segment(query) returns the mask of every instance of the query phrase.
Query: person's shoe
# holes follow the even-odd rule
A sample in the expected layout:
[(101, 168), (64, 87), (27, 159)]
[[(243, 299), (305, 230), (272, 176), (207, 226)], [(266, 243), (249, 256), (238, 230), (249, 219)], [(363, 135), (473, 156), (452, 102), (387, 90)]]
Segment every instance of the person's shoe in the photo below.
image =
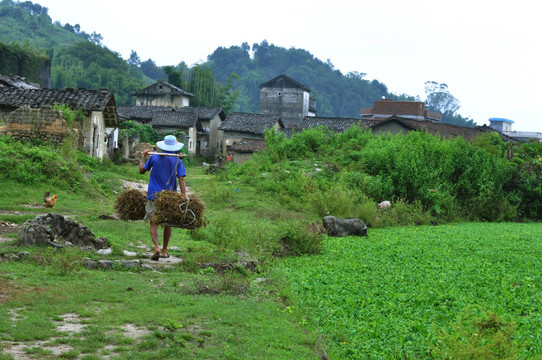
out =
[(161, 257), (159, 252), (155, 253), (149, 258), (154, 261), (158, 261), (160, 257)]
[(160, 258), (169, 258), (170, 257), (169, 253), (165, 253), (167, 254), (164, 256), (160, 255)]

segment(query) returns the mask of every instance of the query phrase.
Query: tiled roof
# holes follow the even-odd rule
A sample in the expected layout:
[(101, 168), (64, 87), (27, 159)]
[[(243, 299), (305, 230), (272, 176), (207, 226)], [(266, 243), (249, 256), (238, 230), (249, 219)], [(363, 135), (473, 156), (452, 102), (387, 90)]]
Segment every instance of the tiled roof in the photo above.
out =
[[(393, 116), (388, 119), (374, 122), (368, 127), (372, 129), (376, 129), (390, 122), (397, 122), (401, 124), (405, 127), (412, 130), (425, 131), (430, 134), (434, 135), (438, 135), (444, 138), (452, 138), (461, 136), (466, 140), (470, 140), (486, 132), (491, 132), (490, 130), (479, 127), (474, 128), (434, 122), (425, 120), (418, 120), (402, 118), (397, 116)], [(504, 137), (503, 140), (507, 141)]]
[(341, 118), (321, 117), (317, 117), (305, 116), (302, 121), (298, 128), (300, 129), (315, 128), (319, 126), (323, 126), (334, 132), (343, 132), (352, 126), (358, 124), (362, 123), (362, 119), (350, 118)]
[(147, 122), (151, 121), (153, 116), (158, 112), (174, 111), (174, 107), (160, 106), (117, 106), (117, 112), (119, 117), (129, 119)]
[(0, 74), (0, 87), (7, 87), (23, 89), (39, 89), (40, 85), (29, 82), (26, 78), (16, 75), (6, 75)]
[(33, 108), (50, 107), (63, 104), (67, 105), (73, 110), (80, 110), (88, 112), (93, 111), (103, 112), (105, 125), (108, 127), (114, 127), (118, 126), (118, 117), (116, 111), (115, 99), (111, 90), (103, 89), (98, 90), (78, 89), (24, 89), (0, 87), (0, 107), (15, 108), (26, 106)]
[(221, 108), (213, 107), (185, 107), (175, 108), (167, 106), (117, 106), (117, 112), (120, 118), (131, 120), (136, 120), (142, 122), (151, 122), (156, 113), (171, 112), (197, 114), (200, 120), (210, 120), (218, 115), (222, 121), (226, 116)]
[(180, 107), (174, 111), (181, 112), (193, 112), (195, 111), (198, 115), (200, 120), (212, 120), (215, 116), (219, 115), (222, 121), (226, 118), (224, 111), (220, 108), (216, 107)]
[(309, 92), (310, 94), (311, 90), (311, 89), (304, 85), (283, 74), (280, 75), (270, 80), (259, 85), (259, 89), (266, 87), (271, 87), (274, 85), (279, 85), (283, 86), (285, 82), (287, 86), (289, 82), (294, 87), (298, 87), (305, 91)]
[(185, 91), (165, 81), (161, 80), (156, 83), (149, 86), (141, 90), (133, 92), (132, 95), (137, 96), (151, 95), (154, 96), (158, 95), (162, 95), (166, 93), (162, 88), (165, 87), (171, 89), (171, 92), (166, 92), (169, 94), (177, 95), (181, 96), (194, 97), (195, 95)]
[(155, 113), (152, 119), (151, 124), (152, 127), (172, 127), (182, 129), (187, 129), (196, 126), (198, 119), (198, 115), (196, 111), (173, 112), (169, 111), (170, 112), (159, 112)]
[(281, 127), (285, 127), (279, 116), (267, 114), (257, 114), (234, 112), (229, 114), (219, 128), (219, 130), (249, 133), (259, 135), (265, 134), (265, 129), (272, 128), (278, 122)]
[(104, 111), (107, 106), (115, 105), (114, 99), (112, 91), (105, 89), (98, 90), (78, 89), (29, 89), (7, 88), (0, 88), (0, 106), (8, 106), (15, 107), (28, 106), (33, 108), (37, 108), (47, 106), (52, 106), (56, 104), (66, 104), (72, 109), (80, 109), (86, 111)]

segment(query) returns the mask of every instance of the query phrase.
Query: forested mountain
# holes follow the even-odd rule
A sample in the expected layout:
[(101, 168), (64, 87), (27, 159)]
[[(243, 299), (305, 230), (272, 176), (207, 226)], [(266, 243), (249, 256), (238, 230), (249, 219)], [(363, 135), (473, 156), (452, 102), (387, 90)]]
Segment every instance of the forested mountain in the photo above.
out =
[(114, 91), (117, 104), (129, 104), (134, 101), (131, 92), (142, 88), (153, 81), (149, 79), (145, 82), (145, 76), (137, 66), (131, 66), (117, 53), (101, 45), (102, 36), (94, 31), (90, 34), (81, 30), (79, 25), (53, 23), (48, 14), (47, 8), (29, 1), (19, 2), (8, 0), (3, 0), (0, 4), (0, 41), (14, 49), (21, 48), (30, 52), (38, 52), (48, 56), (51, 60), (50, 86), (56, 88), (87, 88), (91, 89), (108, 88)]
[[(226, 111), (259, 112), (259, 85), (283, 73), (312, 89), (311, 95), (316, 97), (317, 116), (359, 118), (361, 108), (373, 106), (373, 102), (384, 96), (391, 99), (414, 100), (412, 96), (392, 94), (383, 83), (376, 80), (371, 81), (364, 79), (365, 74), (358, 72), (343, 74), (329, 61), (323, 62), (306, 50), (293, 48), (287, 49), (270, 44), (265, 40), (250, 46), (246, 43), (228, 48), (220, 47), (210, 54), (205, 63), (189, 67), (180, 59), (177, 65), (158, 67), (152, 59), (141, 61), (135, 50), (126, 61), (120, 55), (101, 44), (102, 36), (94, 31), (90, 34), (81, 30), (79, 25), (53, 23), (46, 8), (28, 1), (22, 2), (2, 0), (0, 4), (0, 42), (20, 46), (48, 55), (51, 59), (51, 86), (57, 88), (101, 88), (105, 87), (114, 91), (117, 105), (133, 105), (134, 99), (131, 93), (144, 87), (157, 80), (164, 79), (196, 95), (191, 104), (203, 106), (221, 106)], [(443, 121), (459, 125), (474, 126), (473, 120), (461, 117), (457, 112), (458, 106), (445, 109)], [(430, 108), (438, 110), (440, 100), (460, 102), (445, 91), (427, 97), (432, 99)], [(433, 87), (433, 91), (447, 90), (444, 83), (441, 87)]]
[(69, 24), (62, 26), (57, 21), (54, 25), (48, 13), (48, 9), (38, 4), (34, 4), (30, 1), (20, 2), (9, 0), (2, 0), (0, 4), (0, 40), (5, 43), (18, 43), (28, 47), (39, 49), (53, 59), (56, 51), (82, 40), (100, 39), (101, 35), (94, 33), (90, 35), (80, 29), (79, 25), (73, 26)]
[(284, 74), (309, 87), (316, 98), (317, 116), (346, 117), (359, 117), (361, 107), (372, 107), (374, 100), (379, 100), (381, 96), (392, 97), (385, 85), (375, 80), (371, 81), (363, 79), (364, 73), (351, 73), (344, 75), (329, 62), (324, 62), (316, 58), (306, 50), (292, 48), (287, 49), (270, 44), (265, 40), (258, 44), (253, 44), (251, 49), (247, 43), (229, 48), (221, 47), (215, 50), (213, 54), (209, 55), (207, 65), (211, 67), (213, 73), (218, 81), (222, 81), (233, 72), (240, 76), (239, 84), (240, 94), (237, 104), (237, 111), (259, 112), (259, 85), (279, 75)]

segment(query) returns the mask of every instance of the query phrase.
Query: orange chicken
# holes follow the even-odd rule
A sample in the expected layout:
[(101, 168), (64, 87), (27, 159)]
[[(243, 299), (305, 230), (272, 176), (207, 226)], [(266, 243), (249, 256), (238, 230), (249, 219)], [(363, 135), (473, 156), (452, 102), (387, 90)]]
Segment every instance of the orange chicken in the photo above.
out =
[(44, 207), (48, 207), (53, 208), (56, 203), (57, 199), (57, 195), (53, 195), (52, 197), (48, 196), (51, 194), (48, 192), (46, 192), (44, 196)]

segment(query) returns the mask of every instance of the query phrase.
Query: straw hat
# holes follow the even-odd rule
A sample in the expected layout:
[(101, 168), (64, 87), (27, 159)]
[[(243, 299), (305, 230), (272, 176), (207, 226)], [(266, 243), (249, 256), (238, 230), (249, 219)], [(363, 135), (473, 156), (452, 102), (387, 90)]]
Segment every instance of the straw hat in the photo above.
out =
[(155, 144), (162, 150), (167, 151), (177, 151), (181, 150), (184, 146), (184, 144), (177, 141), (177, 139), (172, 135), (166, 135), (163, 141), (159, 141)]

